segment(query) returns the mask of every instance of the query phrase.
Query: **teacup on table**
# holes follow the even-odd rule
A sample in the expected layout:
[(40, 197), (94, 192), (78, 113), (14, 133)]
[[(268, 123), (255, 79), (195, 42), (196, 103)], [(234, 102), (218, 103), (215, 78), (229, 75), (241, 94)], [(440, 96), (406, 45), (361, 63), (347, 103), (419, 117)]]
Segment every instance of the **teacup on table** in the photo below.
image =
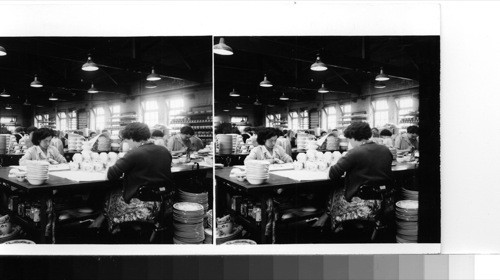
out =
[(23, 182), (25, 180), (27, 172), (25, 171), (20, 171), (16, 173), (16, 178), (19, 182)]
[(230, 234), (232, 231), (233, 227), (233, 223), (231, 222), (225, 222), (227, 223), (219, 224), (217, 225), (217, 229), (222, 232), (226, 235)]
[(8, 222), (0, 223), (0, 235), (5, 235), (9, 234), (12, 230), (12, 225), (10, 221), (6, 221)]

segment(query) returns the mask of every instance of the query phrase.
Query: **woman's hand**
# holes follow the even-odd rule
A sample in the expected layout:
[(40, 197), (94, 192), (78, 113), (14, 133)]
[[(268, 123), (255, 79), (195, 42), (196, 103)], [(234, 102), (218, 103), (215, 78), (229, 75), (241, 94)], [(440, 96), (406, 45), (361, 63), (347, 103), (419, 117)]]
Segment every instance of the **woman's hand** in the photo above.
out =
[(325, 224), (328, 218), (328, 214), (326, 213), (325, 213), (311, 226), (314, 227), (323, 227)]

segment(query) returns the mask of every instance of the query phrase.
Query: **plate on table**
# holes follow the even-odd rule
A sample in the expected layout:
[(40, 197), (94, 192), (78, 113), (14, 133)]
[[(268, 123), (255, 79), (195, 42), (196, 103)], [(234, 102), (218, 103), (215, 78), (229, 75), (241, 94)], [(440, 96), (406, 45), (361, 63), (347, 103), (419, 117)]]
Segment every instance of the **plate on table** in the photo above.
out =
[(396, 204), (397, 207), (405, 209), (418, 209), (418, 201), (412, 200), (401, 200), (403, 201), (398, 201)]
[(254, 241), (249, 239), (240, 239), (236, 240), (228, 241), (222, 244), (223, 245), (254, 245), (258, 244)]
[(11, 240), (4, 243), (2, 244), (17, 244), (15, 245), (19, 244), (30, 245), (36, 244), (36, 243), (30, 240), (24, 239), (19, 239), (15, 240)]
[(195, 211), (204, 211), (203, 206), (197, 203), (185, 202), (181, 202), (179, 203), (175, 203), (172, 208), (182, 211), (190, 212)]

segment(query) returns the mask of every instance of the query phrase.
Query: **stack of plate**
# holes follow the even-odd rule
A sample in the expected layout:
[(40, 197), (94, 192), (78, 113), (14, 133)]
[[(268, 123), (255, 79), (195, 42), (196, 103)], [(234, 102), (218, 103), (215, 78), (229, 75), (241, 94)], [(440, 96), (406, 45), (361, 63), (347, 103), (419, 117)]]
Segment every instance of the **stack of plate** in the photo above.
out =
[(250, 160), (246, 162), (245, 163), (246, 175), (247, 181), (251, 184), (261, 184), (269, 178), (269, 168), (270, 164), (268, 161), (262, 160)]
[(418, 201), (418, 191), (410, 190), (403, 188), (402, 189), (402, 199), (405, 200), (413, 200)]
[(219, 152), (221, 154), (231, 154), (232, 152), (232, 144), (233, 138), (232, 140), (232, 135), (226, 134), (220, 134), (219, 136), (218, 134)]
[(29, 161), (27, 164), (26, 169), (27, 173), (26, 174), (26, 178), (30, 184), (35, 185), (40, 185), (44, 183), (49, 177), (48, 175), (49, 167), (50, 164), (46, 161)]
[(0, 134), (0, 154), (6, 154), (7, 148), (8, 147), (7, 143), (7, 139), (10, 139), (8, 135), (6, 134)]
[(173, 240), (174, 244), (201, 244), (205, 239), (203, 224), (204, 215), (205, 211), (204, 212), (203, 206), (197, 203), (185, 202), (182, 202), (173, 204), (174, 236)]
[(179, 189), (178, 190), (177, 194), (178, 198), (178, 202), (188, 202), (197, 203), (203, 206), (205, 212), (207, 211), (209, 206), (208, 201), (208, 194), (207, 192), (199, 193), (192, 193), (183, 191)]
[(414, 200), (401, 200), (396, 203), (396, 213), (395, 211), (396, 218), (396, 222), (397, 230), (396, 239), (398, 243), (417, 243), (418, 237), (418, 201)]

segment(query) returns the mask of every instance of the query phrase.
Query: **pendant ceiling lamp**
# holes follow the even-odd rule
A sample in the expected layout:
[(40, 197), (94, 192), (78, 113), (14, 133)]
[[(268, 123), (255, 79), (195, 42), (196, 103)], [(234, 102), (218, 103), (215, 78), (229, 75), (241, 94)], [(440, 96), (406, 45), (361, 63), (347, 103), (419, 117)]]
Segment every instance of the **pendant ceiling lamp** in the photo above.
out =
[(387, 75), (383, 72), (383, 68), (381, 66), (380, 70), (380, 74), (376, 76), (375, 80), (378, 81), (386, 81), (390, 79), (388, 75)]
[(0, 93), (0, 97), (10, 97), (10, 95), (5, 89)]
[(258, 97), (255, 102), (253, 104), (256, 106), (260, 106), (263, 104), (259, 101)]
[(49, 98), (50, 101), (57, 101), (58, 99), (59, 98), (55, 97), (53, 93), (52, 93), (50, 97)]
[(376, 82), (374, 86), (375, 88), (380, 89), (385, 88), (386, 86), (386, 84), (382, 82)]
[(94, 86), (92, 82), (91, 87), (88, 91), (88, 93), (92, 94), (97, 93), (98, 93), (98, 91)]
[(322, 85), (320, 89), (318, 89), (318, 92), (321, 93), (328, 93), (329, 91), (324, 85), (324, 83), (322, 83)]
[(290, 99), (285, 95), (285, 94), (284, 92), (280, 97), (279, 99), (285, 101)]
[(82, 66), (82, 70), (87, 71), (97, 71), (99, 68), (92, 60), (90, 55), (89, 54), (87, 62)]
[(326, 65), (321, 60), (319, 54), (318, 55), (316, 61), (311, 65), (310, 69), (314, 71), (326, 71), (328, 69)]
[(5, 108), (5, 109), (10, 110), (13, 108), (11, 106), (7, 104)]
[(214, 45), (213, 47), (213, 51), (215, 54), (222, 55), (233, 55), (233, 51), (232, 48), (225, 44), (224, 38), (221, 37), (218, 44)]
[(27, 98), (23, 104), (25, 106), (30, 106), (31, 105), (28, 100)]
[(231, 110), (227, 109), (223, 109), (224, 112), (229, 112)]
[(267, 79), (267, 75), (264, 75), (264, 79), (261, 83), (260, 81), (260, 86), (263, 87), (271, 87), (274, 85)]
[(149, 81), (147, 81), (145, 85), (145, 88), (152, 89), (157, 87), (157, 84), (153, 82)]
[(229, 94), (229, 96), (234, 97), (238, 97), (241, 95), (236, 91), (235, 91), (234, 87), (233, 89)]
[(146, 79), (148, 81), (157, 81), (161, 80), (161, 77), (157, 74), (156, 74), (153, 66), (152, 69), (151, 74), (148, 75)]
[(6, 56), (7, 54), (6, 49), (2, 46), (0, 46), (0, 56)]
[(39, 88), (43, 87), (43, 85), (38, 79), (36, 74), (34, 77), (33, 83), (32, 81), (30, 85), (30, 86), (35, 88)]
[(240, 110), (244, 108), (240, 105), (238, 103), (235, 108), (236, 109)]

